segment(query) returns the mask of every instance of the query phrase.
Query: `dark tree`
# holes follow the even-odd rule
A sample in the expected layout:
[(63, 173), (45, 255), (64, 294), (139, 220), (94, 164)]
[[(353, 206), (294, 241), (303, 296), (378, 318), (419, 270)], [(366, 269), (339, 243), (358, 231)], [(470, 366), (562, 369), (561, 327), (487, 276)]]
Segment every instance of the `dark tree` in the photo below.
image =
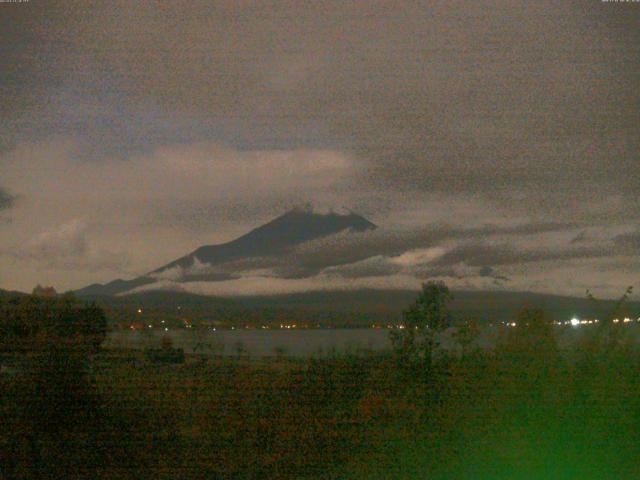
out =
[(432, 355), (435, 344), (435, 335), (444, 330), (451, 324), (451, 317), (449, 306), (452, 296), (447, 286), (442, 282), (428, 282), (422, 285), (422, 290), (414, 302), (403, 314), (403, 321), (402, 328), (395, 329), (390, 332), (391, 341), (395, 351), (403, 361), (411, 363), (419, 362), (430, 368)]
[(612, 324), (615, 319), (620, 319), (626, 313), (625, 310), (629, 298), (633, 292), (633, 286), (628, 286), (624, 293), (618, 298), (612, 308), (608, 309), (602, 307), (603, 302), (595, 297), (588, 289), (586, 293), (588, 299), (591, 303), (594, 310), (601, 312), (603, 315), (601, 319), (601, 326)]
[(71, 296), (33, 295), (7, 299), (0, 303), (0, 349), (4, 357), (16, 364), (16, 372), (0, 394), (0, 417), (7, 454), (0, 459), (9, 476), (20, 474), (17, 478), (41, 478), (47, 474), (52, 478), (62, 478), (64, 472), (75, 478), (91, 478), (90, 467), (100, 462), (94, 458), (97, 450), (82, 442), (95, 437), (99, 405), (87, 372), (91, 355), (97, 351), (106, 336), (106, 319), (100, 307), (79, 302)]
[(0, 302), (0, 349), (7, 353), (18, 354), (36, 353), (54, 346), (63, 346), (78, 351), (82, 350), (87, 354), (97, 351), (106, 336), (106, 318), (102, 309), (94, 304), (86, 304), (78, 301), (71, 295), (48, 297), (35, 295), (11, 298)]

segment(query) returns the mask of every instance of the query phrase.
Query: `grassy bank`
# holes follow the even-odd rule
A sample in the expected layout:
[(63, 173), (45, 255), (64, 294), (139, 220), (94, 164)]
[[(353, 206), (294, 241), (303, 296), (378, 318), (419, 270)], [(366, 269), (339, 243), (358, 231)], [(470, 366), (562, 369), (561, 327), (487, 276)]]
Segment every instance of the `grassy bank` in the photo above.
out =
[[(635, 479), (640, 467), (640, 355), (627, 347), (585, 356), (584, 349), (556, 357), (551, 351), (539, 356), (505, 347), (490, 354), (473, 353), (463, 358), (441, 358), (429, 373), (398, 364), (393, 358), (377, 356), (345, 356), (311, 360), (277, 359), (189, 359), (182, 365), (145, 365), (137, 352), (107, 351), (93, 358), (88, 379), (89, 395), (81, 411), (76, 400), (63, 415), (72, 421), (58, 426), (55, 434), (29, 428), (28, 415), (17, 402), (25, 385), (3, 376), (3, 413), (8, 420), (1, 436), (4, 448), (20, 461), (11, 473), (18, 478), (34, 478), (47, 472), (53, 478), (226, 478), (350, 478)], [(39, 452), (37, 463), (32, 462), (34, 451)]]

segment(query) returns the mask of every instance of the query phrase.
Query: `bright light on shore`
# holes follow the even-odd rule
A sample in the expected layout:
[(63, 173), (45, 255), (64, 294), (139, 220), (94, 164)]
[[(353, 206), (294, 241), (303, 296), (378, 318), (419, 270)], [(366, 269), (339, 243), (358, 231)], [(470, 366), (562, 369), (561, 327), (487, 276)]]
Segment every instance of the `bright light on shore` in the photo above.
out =
[(578, 326), (580, 324), (580, 320), (576, 318), (573, 318), (571, 321), (571, 325), (574, 326)]

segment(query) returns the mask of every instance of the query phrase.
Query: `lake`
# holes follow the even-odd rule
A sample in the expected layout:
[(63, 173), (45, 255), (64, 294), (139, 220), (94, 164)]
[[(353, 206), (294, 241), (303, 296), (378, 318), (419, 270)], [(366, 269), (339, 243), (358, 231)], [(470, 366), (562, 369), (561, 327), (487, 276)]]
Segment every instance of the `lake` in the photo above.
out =
[[(378, 352), (390, 349), (389, 329), (246, 329), (224, 330), (171, 330), (167, 332), (158, 329), (154, 330), (137, 331), (123, 330), (110, 332), (105, 343), (105, 347), (126, 348), (132, 349), (157, 348), (161, 345), (163, 337), (167, 336), (171, 338), (174, 347), (183, 348), (186, 353), (199, 353), (207, 355), (237, 355), (239, 347), (248, 355), (259, 357), (276, 355), (277, 351), (285, 355), (304, 357), (334, 353), (352, 353), (368, 351)], [(483, 348), (490, 348), (495, 343), (499, 328), (484, 328), (477, 342)], [(439, 342), (446, 348), (454, 348), (455, 344), (453, 337), (455, 330), (449, 329), (438, 336)]]
[[(183, 348), (186, 353), (198, 353), (208, 355), (237, 355), (239, 348), (244, 353), (256, 357), (273, 356), (278, 352), (284, 355), (304, 357), (334, 353), (352, 353), (368, 351), (378, 352), (390, 349), (389, 330), (385, 329), (243, 329), (229, 330), (171, 330), (167, 333), (159, 329), (140, 331), (121, 330), (109, 332), (104, 347), (137, 349), (158, 348), (161, 344), (163, 337), (168, 336), (172, 339), (174, 347)], [(563, 326), (557, 328), (559, 346), (569, 346), (593, 326), (572, 327)], [(481, 331), (476, 343), (483, 349), (490, 349), (495, 345), (500, 334), (506, 332), (504, 327), (485, 327)], [(451, 328), (438, 336), (438, 340), (445, 349), (457, 348), (454, 338), (455, 330)], [(640, 343), (640, 324), (633, 324), (625, 327), (627, 331), (627, 339), (636, 344)]]

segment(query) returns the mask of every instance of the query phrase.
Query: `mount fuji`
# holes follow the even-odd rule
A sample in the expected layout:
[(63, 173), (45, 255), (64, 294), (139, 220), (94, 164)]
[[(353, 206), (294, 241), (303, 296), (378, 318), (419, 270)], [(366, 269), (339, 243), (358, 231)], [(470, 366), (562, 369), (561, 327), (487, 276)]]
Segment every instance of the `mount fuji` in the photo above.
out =
[(76, 295), (87, 296), (118, 295), (128, 293), (141, 287), (153, 289), (152, 284), (167, 280), (177, 284), (184, 282), (212, 282), (228, 280), (235, 278), (233, 266), (243, 262), (247, 263), (252, 259), (286, 258), (295, 247), (307, 242), (338, 234), (364, 232), (376, 229), (376, 225), (354, 212), (330, 210), (324, 214), (308, 206), (301, 208), (295, 208), (265, 224), (230, 242), (216, 245), (205, 245), (144, 275), (131, 280), (118, 279), (106, 284), (93, 284), (76, 291)]

